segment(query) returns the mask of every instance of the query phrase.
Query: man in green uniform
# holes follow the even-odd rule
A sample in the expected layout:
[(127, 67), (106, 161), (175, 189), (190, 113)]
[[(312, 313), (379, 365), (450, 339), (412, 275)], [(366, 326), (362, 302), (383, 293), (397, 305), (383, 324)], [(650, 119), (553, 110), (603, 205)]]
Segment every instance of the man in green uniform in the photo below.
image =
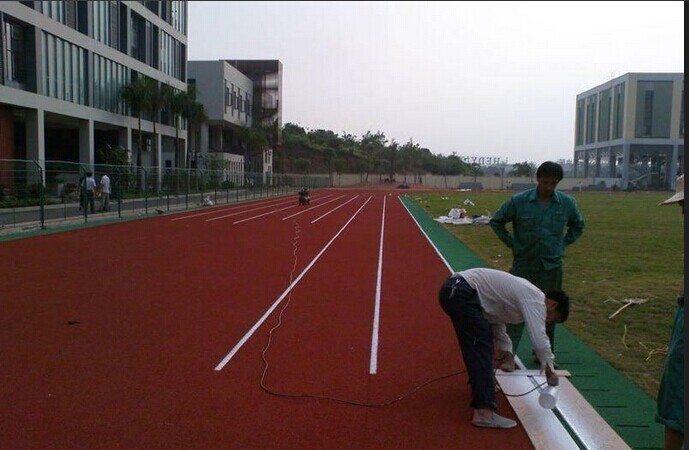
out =
[[(684, 291), (683, 283), (677, 299), (678, 307), (676, 311), (669, 345), (657, 400), (657, 411), (655, 420), (665, 426), (664, 450), (679, 450), (683, 448), (684, 440)], [(684, 213), (684, 203), (683, 174), (676, 181), (676, 192), (673, 196), (661, 203), (661, 205), (680, 204), (682, 216)]]
[[(537, 187), (516, 194), (504, 203), (490, 220), (490, 225), (499, 238), (513, 251), (513, 262), (510, 272), (515, 275), (527, 279), (543, 291), (562, 290), (563, 278), (563, 259), (565, 247), (575, 242), (582, 234), (585, 223), (574, 198), (556, 189), (557, 185), (563, 178), (563, 169), (559, 164), (548, 161), (541, 164), (537, 170)], [(523, 330), (523, 324), (509, 326), (507, 330), (516, 352)], [(505, 358), (502, 369), (507, 370), (514, 370), (513, 355), (503, 355)], [(546, 330), (553, 350), (555, 323), (549, 323)], [(506, 224), (512, 222), (512, 234), (506, 229)]]

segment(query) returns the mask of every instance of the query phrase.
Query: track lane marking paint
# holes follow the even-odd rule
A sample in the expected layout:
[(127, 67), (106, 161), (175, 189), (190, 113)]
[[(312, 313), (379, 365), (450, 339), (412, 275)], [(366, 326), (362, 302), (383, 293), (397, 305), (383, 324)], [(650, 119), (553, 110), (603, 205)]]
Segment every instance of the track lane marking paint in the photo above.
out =
[(386, 202), (386, 196), (383, 197), (382, 221), (381, 225), (377, 275), (374, 313), (372, 331), (371, 353), (369, 374), (373, 375), (377, 373), (378, 346), (379, 336), (379, 328), (380, 306), (382, 278), (383, 255), (384, 233), (385, 222)]
[(301, 279), (311, 268), (322, 255), (353, 220), (372, 198), (372, 196), (370, 196), (362, 205), (313, 259), (309, 264), (287, 288), (263, 315), (240, 340), (232, 349), (218, 364), (214, 370), (221, 371), (234, 356), (279, 305), (289, 293), (298, 283)]
[(402, 200), (400, 196), (397, 196), (400, 202), (406, 210), (409, 215), (430, 244), (448, 269), (450, 273), (454, 273), (454, 270), (427, 234), (423, 229), (414, 216), (409, 210)]
[(316, 222), (326, 216), (340, 208), (357, 198), (359, 195), (358, 193), (356, 196), (339, 206), (333, 209), (319, 217), (310, 222), (312, 224)]
[(282, 218), (283, 221), (291, 218), (309, 211), (316, 208), (320, 207), (344, 197), (346, 196), (344, 195), (339, 196), (341, 197), (337, 197), (326, 202), (315, 206), (310, 207), (304, 210), (286, 217)]
[[(232, 225), (236, 225), (239, 223), (247, 222), (250, 220), (258, 219), (259, 217), (268, 216), (277, 212), (284, 211), (284, 210), (298, 207), (300, 205), (296, 205), (288, 206), (284, 208), (277, 209), (272, 211), (268, 211), (267, 213), (260, 214), (256, 216), (248, 217), (245, 219), (239, 220), (235, 222), (232, 222)], [(326, 195), (324, 198), (333, 197), (330, 195)], [(208, 222), (212, 220), (217, 220), (215, 219), (209, 219), (205, 221)], [(216, 218), (221, 220), (221, 217)]]
[[(179, 217), (172, 218), (171, 221), (176, 221), (183, 220), (216, 213), (220, 213), (231, 210), (239, 208), (246, 206), (252, 206), (252, 204), (252, 203), (243, 203), (221, 208), (213, 208), (213, 210)], [(272, 199), (266, 202), (259, 202), (253, 203), (254, 205), (258, 204), (265, 205), (264, 207), (276, 206), (272, 203), (284, 202), (285, 198), (280, 198), (278, 199)]]

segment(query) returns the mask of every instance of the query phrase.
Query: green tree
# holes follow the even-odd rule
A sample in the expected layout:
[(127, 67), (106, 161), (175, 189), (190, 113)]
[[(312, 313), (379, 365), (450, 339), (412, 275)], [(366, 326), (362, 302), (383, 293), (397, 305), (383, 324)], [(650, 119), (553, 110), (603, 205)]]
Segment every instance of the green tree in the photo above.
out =
[(258, 158), (268, 146), (268, 137), (265, 129), (261, 125), (255, 124), (250, 127), (244, 127), (239, 129), (238, 134), (241, 146), (243, 150), (245, 167), (249, 167), (251, 172), (258, 172)]
[(121, 94), (122, 98), (129, 107), (131, 113), (138, 118), (138, 145), (136, 163), (137, 167), (142, 165), (142, 134), (141, 125), (142, 115), (145, 111), (145, 106), (148, 101), (148, 97), (149, 93), (147, 84), (144, 77), (140, 76), (122, 88)]
[(167, 100), (166, 89), (163, 89), (156, 80), (147, 77), (145, 82), (148, 93), (147, 98), (147, 102), (144, 106), (145, 111), (150, 115), (153, 126), (153, 151), (152, 166), (157, 168), (159, 164), (158, 157), (157, 121), (159, 121), (160, 113), (166, 106)]
[(182, 152), (180, 148), (179, 130), (180, 126), (180, 122), (185, 112), (189, 98), (187, 92), (177, 90), (168, 85), (163, 85), (161, 89), (165, 100), (165, 107), (172, 115), (175, 128), (175, 167), (178, 168), (183, 166), (184, 162)]
[(524, 177), (533, 177), (536, 171), (536, 167), (534, 163), (524, 161), (520, 163), (515, 163), (513, 166), (513, 170), (509, 172), (509, 176)]
[[(193, 161), (194, 168), (198, 166), (198, 159), (199, 143), (197, 138), (199, 130), (202, 124), (208, 120), (208, 116), (203, 105), (196, 100), (197, 92), (195, 85), (189, 85), (186, 94), (186, 98), (184, 103), (185, 107), (183, 115), (188, 121), (187, 139), (188, 155), (192, 155), (190, 159), (186, 154), (184, 160), (189, 160)], [(185, 167), (192, 165), (185, 162)]]
[(298, 158), (295, 162), (296, 167), (299, 172), (304, 174), (308, 174), (311, 165), (311, 161), (307, 158)]

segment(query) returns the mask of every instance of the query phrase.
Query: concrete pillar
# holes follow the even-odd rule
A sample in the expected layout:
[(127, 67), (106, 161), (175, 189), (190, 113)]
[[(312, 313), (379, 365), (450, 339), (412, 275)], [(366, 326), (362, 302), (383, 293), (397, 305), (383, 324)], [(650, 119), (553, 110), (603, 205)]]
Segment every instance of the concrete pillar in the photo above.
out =
[(187, 158), (188, 148), (188, 139), (185, 139), (183, 135), (180, 134), (180, 162), (179, 160), (180, 167), (184, 168), (188, 168), (187, 166), (188, 156)]
[(594, 171), (595, 177), (600, 177), (600, 172), (601, 154), (601, 150), (602, 149), (599, 148), (595, 149), (595, 166)]
[[(45, 169), (45, 124), (44, 111), (40, 109), (35, 110), (26, 110), (26, 139), (27, 159), (37, 161), (41, 168)], [(30, 182), (40, 182), (45, 184), (45, 171), (43, 171), (42, 180), (26, 180)]]
[(629, 182), (630, 170), (629, 170), (631, 155), (630, 144), (626, 143), (623, 146), (623, 163), (622, 172), (621, 189), (627, 189)]
[(671, 155), (668, 155), (670, 159), (668, 166), (668, 175), (667, 173), (668, 187), (670, 189), (675, 189), (675, 184), (677, 175), (678, 167), (679, 145), (676, 143), (673, 147)]
[(589, 176), (589, 157), (588, 150), (584, 150), (583, 155), (584, 153), (584, 175), (583, 173), (584, 178), (588, 178)]
[(132, 160), (132, 154), (133, 156), (132, 147), (132, 130), (130, 126), (125, 128), (120, 128), (118, 135), (118, 145), (124, 147), (127, 151), (128, 161), (130, 164), (135, 161)]
[(162, 173), (164, 165), (162, 159), (162, 133), (157, 133), (155, 137), (156, 141), (156, 151), (157, 153), (156, 158), (157, 164), (154, 168), (157, 172), (157, 186), (159, 191), (162, 184)]
[(94, 170), (93, 166), (95, 161), (94, 136), (94, 121), (90, 119), (79, 121), (79, 162), (88, 167), (88, 169), (92, 171)]
[(609, 172), (608, 176), (612, 178), (616, 178), (616, 162), (617, 160), (616, 151), (613, 150), (613, 147), (609, 147)]

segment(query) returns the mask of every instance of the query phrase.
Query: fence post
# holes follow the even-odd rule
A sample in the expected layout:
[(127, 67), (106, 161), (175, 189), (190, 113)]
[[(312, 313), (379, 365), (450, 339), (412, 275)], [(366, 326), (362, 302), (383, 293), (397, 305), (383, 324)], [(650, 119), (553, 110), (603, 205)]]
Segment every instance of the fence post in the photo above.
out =
[(37, 166), (39, 174), (39, 180), (41, 180), (39, 184), (40, 188), (39, 189), (39, 194), (40, 216), (40, 228), (45, 230), (45, 188), (44, 181), (43, 169), (40, 165), (36, 160), (32, 160), (35, 165)]
[(189, 209), (189, 199), (190, 179), (191, 168), (186, 168), (184, 169), (186, 173), (187, 177), (187, 182), (185, 188), (185, 209)]
[(145, 213), (147, 216), (148, 212), (148, 176), (147, 172), (144, 167), (141, 167), (144, 177), (144, 186), (145, 206)]
[(84, 220), (85, 223), (88, 223), (87, 204), (86, 181), (86, 173), (80, 163), (79, 168), (80, 178), (79, 187), (81, 195), (80, 196), (80, 207), (83, 208)]

